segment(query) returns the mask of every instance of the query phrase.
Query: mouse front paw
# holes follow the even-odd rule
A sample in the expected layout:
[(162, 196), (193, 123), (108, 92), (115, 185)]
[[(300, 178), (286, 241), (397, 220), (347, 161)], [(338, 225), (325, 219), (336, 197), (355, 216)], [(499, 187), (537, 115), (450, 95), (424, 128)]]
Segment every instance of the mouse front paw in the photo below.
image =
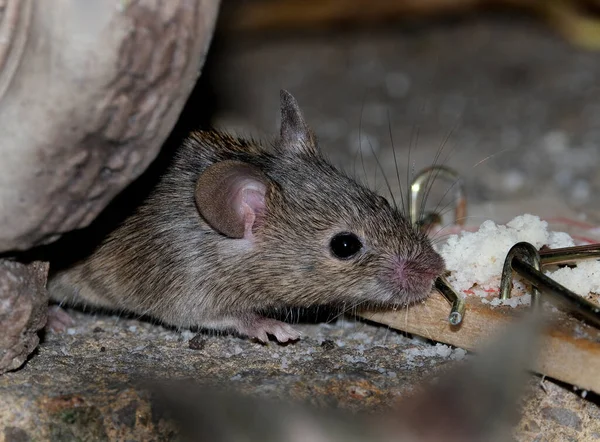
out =
[(48, 310), (48, 317), (45, 328), (55, 333), (61, 333), (65, 332), (68, 328), (74, 326), (76, 323), (74, 319), (61, 307), (57, 305), (51, 305)]
[(259, 340), (260, 342), (267, 343), (268, 341), (268, 335), (272, 335), (281, 343), (298, 340), (302, 335), (288, 324), (275, 319), (257, 316), (253, 318), (245, 320), (240, 324), (238, 325), (237, 329), (240, 333)]

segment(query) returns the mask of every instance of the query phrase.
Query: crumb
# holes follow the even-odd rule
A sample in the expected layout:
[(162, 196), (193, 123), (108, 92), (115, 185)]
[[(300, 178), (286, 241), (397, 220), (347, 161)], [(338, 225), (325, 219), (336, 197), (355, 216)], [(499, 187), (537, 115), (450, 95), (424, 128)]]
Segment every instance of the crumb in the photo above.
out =
[(404, 351), (406, 358), (407, 364), (415, 364), (415, 358), (426, 358), (437, 357), (454, 360), (462, 360), (466, 355), (465, 349), (455, 348), (444, 344), (438, 343), (435, 345), (428, 345), (410, 348)]
[(279, 367), (283, 370), (285, 370), (289, 368), (289, 362), (287, 358), (286, 357), (282, 357), (280, 363), (281, 361), (281, 366)]
[(600, 294), (600, 265), (596, 260), (580, 261), (576, 267), (565, 267), (559, 268), (553, 271), (546, 271), (545, 274), (581, 296), (586, 296), (591, 293)]
[(466, 356), (467, 355), (467, 351), (461, 348), (456, 348), (452, 354), (451, 354), (450, 358), (453, 360), (459, 361), (464, 359)]

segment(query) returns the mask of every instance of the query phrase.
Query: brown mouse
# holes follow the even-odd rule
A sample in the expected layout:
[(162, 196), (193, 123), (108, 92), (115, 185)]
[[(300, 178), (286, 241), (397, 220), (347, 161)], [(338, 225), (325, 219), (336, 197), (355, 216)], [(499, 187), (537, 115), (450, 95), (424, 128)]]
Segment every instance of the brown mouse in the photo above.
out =
[(405, 305), (424, 299), (430, 294), (433, 282), (444, 270), (444, 261), (433, 249), (427, 237), (411, 224), (399, 208), (391, 206), (387, 200), (332, 166), (322, 153), (293, 96), (281, 90), (281, 125), (279, 138), (270, 146), (212, 131), (192, 133), (179, 149), (173, 162), (146, 200), (87, 257), (74, 265), (51, 276), (48, 288), (53, 299), (62, 303), (95, 306), (149, 316), (174, 326), (233, 330), (265, 342), (271, 334), (281, 342), (299, 338), (299, 334), (289, 325), (262, 315), (278, 309), (327, 305), (348, 307), (367, 304), (386, 305)]

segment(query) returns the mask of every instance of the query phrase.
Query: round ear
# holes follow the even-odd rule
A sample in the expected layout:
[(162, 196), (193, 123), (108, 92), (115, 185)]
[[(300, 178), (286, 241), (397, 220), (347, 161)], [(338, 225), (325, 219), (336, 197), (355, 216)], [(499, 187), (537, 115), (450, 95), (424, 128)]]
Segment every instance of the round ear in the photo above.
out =
[(293, 151), (306, 154), (317, 155), (319, 150), (314, 135), (306, 123), (299, 107), (294, 97), (287, 90), (280, 90), (281, 119), (280, 136), (280, 145), (284, 150)]
[(231, 238), (252, 239), (252, 228), (258, 219), (264, 214), (266, 189), (269, 183), (268, 179), (258, 167), (239, 161), (227, 160), (210, 165), (199, 177), (196, 185), (195, 194), (196, 205), (200, 214), (213, 229)]

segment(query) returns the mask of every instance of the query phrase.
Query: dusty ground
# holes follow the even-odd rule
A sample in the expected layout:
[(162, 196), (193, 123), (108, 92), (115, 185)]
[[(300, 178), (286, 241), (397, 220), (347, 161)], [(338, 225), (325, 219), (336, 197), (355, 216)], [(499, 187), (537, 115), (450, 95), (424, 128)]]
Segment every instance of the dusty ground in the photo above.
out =
[[(600, 134), (600, 54), (578, 51), (535, 23), (514, 19), (485, 19), (406, 30), (288, 37), (272, 36), (235, 42), (217, 37), (208, 69), (178, 129), (205, 122), (255, 135), (274, 133), (277, 126), (278, 89), (284, 87), (294, 93), (325, 149), (338, 165), (363, 173), (357, 152), (362, 144), (366, 173), (372, 185), (384, 186), (380, 173), (375, 180), (375, 152), (397, 195), (396, 167), (405, 183), (406, 175), (432, 163), (442, 145), (441, 162), (457, 169), (467, 180), (472, 225), (488, 217), (502, 222), (526, 211), (545, 216), (571, 216), (600, 223), (600, 179), (596, 173), (600, 152), (596, 147)], [(62, 335), (48, 333), (38, 352), (21, 371), (0, 377), (1, 405), (0, 440), (14, 441), (51, 435), (56, 440), (141, 437), (152, 432), (169, 435), (152, 417), (135, 391), (128, 387), (140, 372), (177, 377), (203, 377), (249, 391), (288, 397), (311, 398), (319, 404), (332, 403), (353, 409), (380, 406), (411, 389), (414, 384), (460, 356), (461, 352), (408, 339), (388, 329), (362, 324), (303, 325), (307, 338), (293, 347), (263, 346), (233, 337), (207, 337), (198, 351), (189, 348), (190, 333), (180, 333), (142, 322), (102, 316), (76, 315), (77, 324)], [(593, 394), (582, 400), (580, 393), (547, 381), (535, 389), (518, 432), (518, 440), (589, 440), (599, 437), (598, 411)], [(200, 101), (209, 99), (214, 112), (196, 112)], [(391, 149), (393, 138), (398, 160), (395, 165)], [(416, 354), (433, 353), (437, 356), (410, 356)], [(408, 146), (412, 146), (409, 165)]]

